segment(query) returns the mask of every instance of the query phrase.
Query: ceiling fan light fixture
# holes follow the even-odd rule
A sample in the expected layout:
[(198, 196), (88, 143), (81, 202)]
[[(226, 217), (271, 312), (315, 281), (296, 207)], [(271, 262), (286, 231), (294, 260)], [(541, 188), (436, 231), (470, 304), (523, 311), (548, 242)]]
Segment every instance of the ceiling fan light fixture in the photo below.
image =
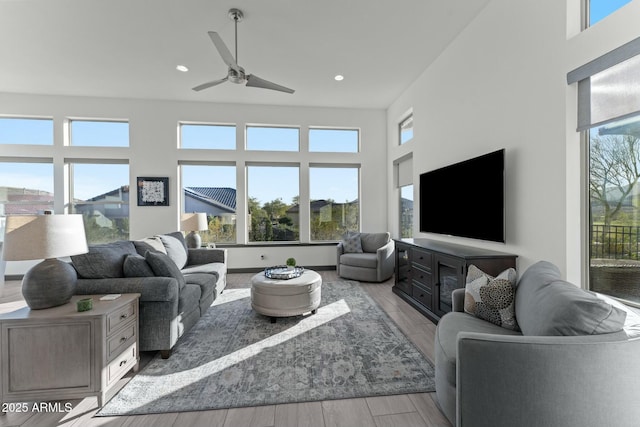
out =
[(189, 68), (187, 66), (183, 65), (177, 65), (176, 68), (176, 70), (183, 72), (188, 72), (189, 70)]

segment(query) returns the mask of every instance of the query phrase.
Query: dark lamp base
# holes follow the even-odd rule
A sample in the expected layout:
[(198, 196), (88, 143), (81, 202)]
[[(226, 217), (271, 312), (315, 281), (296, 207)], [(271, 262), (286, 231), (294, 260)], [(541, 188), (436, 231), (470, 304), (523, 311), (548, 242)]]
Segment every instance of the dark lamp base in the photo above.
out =
[(24, 276), (22, 283), (22, 293), (26, 302), (31, 309), (44, 309), (61, 305), (68, 303), (75, 292), (77, 281), (77, 274), (74, 268), (68, 263), (55, 259), (46, 259), (29, 270)]

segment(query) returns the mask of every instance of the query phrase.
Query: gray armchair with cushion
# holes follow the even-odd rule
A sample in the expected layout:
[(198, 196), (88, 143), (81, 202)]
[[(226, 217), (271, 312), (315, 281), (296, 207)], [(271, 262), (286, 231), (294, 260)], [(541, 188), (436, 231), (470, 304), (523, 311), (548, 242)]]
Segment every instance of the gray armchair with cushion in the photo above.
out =
[(177, 340), (196, 323), (226, 286), (227, 258), (226, 249), (187, 249), (181, 232), (176, 232), (136, 241), (123, 241), (90, 246), (88, 253), (71, 257), (73, 265), (78, 273), (76, 294), (95, 294), (140, 293), (139, 308), (140, 351), (161, 351), (163, 357), (168, 357)]
[(369, 282), (382, 282), (393, 276), (394, 266), (394, 243), (390, 238), (390, 233), (386, 232), (378, 233), (359, 233), (349, 232), (337, 246), (337, 262), (336, 269), (339, 276), (343, 278)]
[[(548, 262), (539, 262), (528, 268), (517, 283), (514, 299), (510, 296), (518, 327), (512, 330), (512, 322), (500, 323), (500, 315), (487, 317), (492, 321), (483, 320), (480, 309), (471, 314), (479, 303), (469, 298), (473, 290), (457, 289), (453, 291), (453, 311), (443, 316), (437, 325), (435, 339), (435, 378), (438, 403), (446, 416), (456, 427), (547, 426), (577, 427), (592, 426), (637, 426), (640, 419), (640, 362), (640, 316), (636, 310), (606, 296), (586, 291), (562, 280), (558, 268)], [(480, 304), (486, 304), (482, 312), (486, 314), (493, 303), (508, 300), (502, 280), (488, 281)]]

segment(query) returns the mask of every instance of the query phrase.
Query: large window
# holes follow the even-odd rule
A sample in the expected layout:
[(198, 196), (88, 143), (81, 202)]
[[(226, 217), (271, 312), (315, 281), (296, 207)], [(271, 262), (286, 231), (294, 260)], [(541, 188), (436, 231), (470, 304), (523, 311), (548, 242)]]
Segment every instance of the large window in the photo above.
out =
[(101, 243), (129, 239), (129, 203), (130, 197), (129, 174), (129, 166), (125, 164), (103, 163), (70, 163), (70, 179), (71, 212), (83, 215), (87, 239), (88, 243)]
[(236, 243), (236, 166), (218, 165), (193, 165), (181, 164), (182, 181), (183, 213), (202, 212), (207, 213), (208, 230), (200, 232), (203, 243)]
[(299, 204), (299, 166), (247, 166), (248, 205), (249, 217), (248, 225), (249, 241), (254, 242), (285, 241), (299, 241), (299, 215), (296, 215), (296, 208)]
[(71, 120), (70, 123), (70, 144), (76, 146), (113, 147), (129, 147), (129, 125), (127, 122), (111, 121), (72, 120)]
[(299, 129), (291, 127), (251, 126), (247, 126), (246, 131), (246, 150), (273, 151), (299, 151)]
[(414, 197), (413, 192), (413, 184), (409, 185), (403, 186), (400, 189), (400, 210), (399, 214), (400, 220), (400, 232), (401, 238), (409, 238), (413, 237), (413, 201)]
[(184, 149), (209, 149), (232, 150), (236, 150), (236, 127), (233, 125), (194, 124), (183, 124), (180, 125), (180, 146)]
[(594, 290), (640, 303), (640, 116), (591, 129), (589, 133), (589, 171), (590, 223), (590, 285)]
[(42, 214), (47, 210), (53, 210), (54, 197), (53, 190), (54, 186), (53, 169), (53, 163), (2, 162), (0, 158), (0, 218), (9, 215)]
[(632, 0), (586, 0), (588, 7), (587, 6), (588, 14), (588, 26), (593, 25), (631, 1)]
[[(348, 231), (359, 231), (360, 225), (359, 218), (360, 214), (359, 203), (359, 169), (350, 167), (310, 167), (310, 232), (312, 241), (331, 241), (341, 239), (344, 233)], [(299, 218), (295, 215), (294, 222), (299, 222)]]
[(42, 145), (53, 145), (53, 120), (49, 119), (29, 118), (12, 118), (0, 117), (0, 144)]
[(588, 149), (588, 223), (589, 285), (591, 289), (640, 304), (640, 74), (640, 39), (637, 39), (569, 73), (567, 78), (569, 83), (578, 82), (578, 130), (583, 131)]
[(314, 152), (343, 152), (354, 153), (358, 152), (359, 142), (359, 131), (355, 129), (333, 129), (311, 128), (309, 131), (309, 151)]

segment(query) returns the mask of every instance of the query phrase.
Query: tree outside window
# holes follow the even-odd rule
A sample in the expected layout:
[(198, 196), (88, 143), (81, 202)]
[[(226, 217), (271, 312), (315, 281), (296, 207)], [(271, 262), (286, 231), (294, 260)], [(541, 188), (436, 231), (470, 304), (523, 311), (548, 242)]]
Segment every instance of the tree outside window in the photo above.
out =
[(299, 209), (296, 214), (295, 208), (298, 204), (299, 198), (299, 166), (248, 166), (247, 171), (249, 226), (249, 241), (254, 242), (289, 241), (299, 241)]

